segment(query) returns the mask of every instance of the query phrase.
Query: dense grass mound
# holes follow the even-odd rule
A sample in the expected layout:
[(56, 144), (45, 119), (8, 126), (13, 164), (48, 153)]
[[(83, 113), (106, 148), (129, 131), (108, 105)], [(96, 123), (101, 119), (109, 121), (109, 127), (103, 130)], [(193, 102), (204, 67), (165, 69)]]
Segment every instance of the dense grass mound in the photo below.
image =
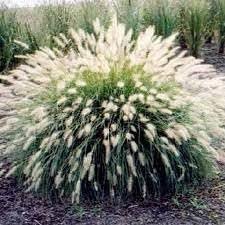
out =
[[(126, 33), (124, 25), (119, 24), (115, 18), (107, 31), (100, 25), (98, 20), (94, 23), (95, 33), (90, 35), (81, 30), (77, 32), (71, 30), (69, 40), (63, 35), (55, 39), (60, 48), (52, 50), (44, 48), (33, 55), (27, 55), (27, 64), (21, 66), (6, 78), (6, 83), (12, 83), (10, 87), (2, 87), (2, 97), (7, 92), (11, 92), (11, 98), (7, 100), (7, 108), (11, 107), (10, 115), (0, 120), (4, 126), (1, 130), (1, 137), (7, 140), (7, 144), (1, 146), (12, 159), (13, 167), (6, 176), (13, 174), (22, 179), (29, 190), (34, 190), (47, 194), (55, 193), (67, 196), (71, 196), (73, 201), (79, 202), (81, 194), (98, 197), (105, 195), (118, 196), (125, 196), (129, 193), (138, 196), (158, 196), (165, 193), (173, 193), (188, 183), (198, 182), (212, 174), (214, 170), (214, 158), (215, 152), (211, 145), (210, 135), (207, 134), (208, 124), (204, 113), (205, 105), (201, 106), (198, 101), (197, 94), (192, 94), (196, 89), (202, 87), (197, 80), (203, 73), (212, 72), (212, 68), (191, 57), (184, 57), (185, 53), (177, 54), (178, 48), (172, 46), (175, 36), (162, 40), (154, 35), (154, 29), (151, 27), (141, 34), (135, 42), (131, 41), (132, 31)], [(218, 132), (222, 130), (217, 116), (218, 121), (213, 125)], [(210, 115), (217, 115), (212, 109)], [(195, 78), (190, 82), (190, 76)], [(188, 84), (195, 81), (193, 85)]]

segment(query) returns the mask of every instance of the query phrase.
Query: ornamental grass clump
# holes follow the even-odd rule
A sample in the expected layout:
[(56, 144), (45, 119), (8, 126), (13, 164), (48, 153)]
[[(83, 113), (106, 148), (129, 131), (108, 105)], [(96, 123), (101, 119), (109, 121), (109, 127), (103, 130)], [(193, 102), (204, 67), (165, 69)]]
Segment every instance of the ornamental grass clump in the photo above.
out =
[(155, 26), (156, 34), (166, 37), (170, 36), (174, 31), (175, 30), (177, 21), (176, 22), (178, 12), (177, 7), (178, 9), (177, 3), (173, 1), (169, 0), (156, 0), (158, 1), (152, 0), (154, 1), (146, 1), (144, 5), (143, 16), (143, 24), (145, 27), (150, 25), (150, 24)]
[(219, 34), (219, 53), (224, 53), (225, 45), (225, 21), (224, 23), (225, 17), (225, 2), (222, 0), (213, 0), (212, 3), (213, 4), (215, 5), (216, 17), (216, 26), (218, 30)]
[[(81, 196), (87, 196), (98, 199), (103, 196), (122, 197), (129, 195), (142, 197), (155, 196), (174, 192), (184, 188), (185, 184), (199, 182), (205, 178), (210, 177), (215, 169), (215, 160), (216, 152), (211, 145), (211, 139), (217, 130), (217, 138), (224, 131), (221, 127), (225, 123), (218, 117), (225, 118), (223, 111), (220, 107), (224, 107), (219, 94), (213, 99), (214, 94), (210, 95), (210, 90), (223, 90), (225, 84), (219, 78), (213, 79), (209, 75), (214, 71), (211, 66), (201, 64), (202, 62), (191, 57), (184, 57), (185, 52), (177, 54), (178, 48), (174, 46), (175, 35), (163, 40), (154, 35), (154, 28), (150, 27), (144, 32), (140, 34), (136, 41), (131, 41), (132, 31), (126, 32), (124, 24), (118, 24), (115, 16), (110, 27), (105, 31), (97, 19), (94, 23), (94, 34), (89, 34), (81, 30), (77, 31), (71, 30), (68, 39), (63, 34), (57, 40), (59, 47), (52, 50), (48, 48), (43, 48), (32, 55), (26, 55), (27, 63), (14, 70), (10, 76), (0, 78), (5, 79), (6, 86), (1, 85), (0, 103), (5, 111), (5, 116), (0, 121), (1, 126), (0, 135), (7, 142), (1, 146), (4, 155), (8, 155), (12, 162), (12, 168), (5, 176), (14, 175), (23, 181), (28, 191), (32, 190), (49, 195), (70, 196), (73, 202), (79, 202)], [(208, 91), (204, 101), (200, 101), (205, 87)], [(213, 125), (207, 120), (209, 114), (216, 120)], [(214, 99), (217, 103), (214, 109), (212, 104)]]
[[(30, 52), (34, 52), (34, 50), (38, 49), (38, 42), (36, 39), (36, 35), (33, 34), (29, 25), (21, 23), (17, 18), (18, 16), (18, 11), (16, 10), (11, 10), (9, 9), (1, 3), (0, 4), (0, 72), (4, 72), (12, 68), (13, 68), (21, 62), (18, 58), (14, 57), (19, 54), (25, 54)], [(25, 41), (27, 44), (24, 46), (30, 46), (29, 50), (23, 46), (18, 45), (15, 43), (15, 39)]]
[(183, 20), (181, 17), (178, 21), (178, 27), (183, 27), (184, 34), (184, 38), (185, 38), (191, 54), (192, 55), (196, 57), (199, 57), (200, 51), (200, 49), (204, 41), (204, 38), (207, 33), (207, 29), (208, 21), (212, 18), (209, 18), (209, 10), (210, 6), (208, 2), (204, 0), (190, 0), (186, 1), (182, 1), (178, 4), (180, 4), (181, 16), (183, 15), (184, 16)]

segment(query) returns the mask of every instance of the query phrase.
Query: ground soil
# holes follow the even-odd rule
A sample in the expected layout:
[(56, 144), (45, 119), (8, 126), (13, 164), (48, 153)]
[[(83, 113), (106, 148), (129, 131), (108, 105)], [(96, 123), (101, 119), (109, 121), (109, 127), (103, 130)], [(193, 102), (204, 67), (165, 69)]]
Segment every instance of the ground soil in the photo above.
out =
[(202, 49), (201, 54), (201, 58), (204, 59), (205, 63), (212, 64), (216, 69), (218, 73), (225, 75), (225, 54), (219, 54), (218, 51), (218, 46), (215, 44), (206, 44)]
[(0, 225), (78, 225), (126, 225), (130, 224), (135, 225), (194, 225), (200, 225), (225, 224), (225, 168), (223, 168), (223, 175), (216, 179), (203, 185), (196, 191), (181, 196), (177, 196), (172, 199), (150, 200), (143, 202), (134, 202), (115, 204), (111, 202), (97, 203), (88, 203), (78, 206), (72, 206), (68, 201), (58, 202), (51, 202), (50, 200), (41, 198), (26, 192), (16, 183), (14, 179), (5, 179), (1, 181), (0, 192)]
[[(221, 174), (215, 179), (202, 185), (199, 189), (188, 194), (176, 196), (172, 199), (149, 200), (145, 202), (124, 202), (119, 204), (115, 204), (111, 202), (97, 203), (88, 203), (78, 206), (73, 206), (65, 200), (58, 202), (52, 202), (48, 199), (44, 199), (29, 193), (26, 193), (22, 187), (13, 179), (6, 179), (0, 180), (0, 225), (73, 225), (77, 224), (82, 225), (88, 224), (89, 225), (129, 225), (127, 224), (136, 225), (146, 224), (153, 225), (205, 225), (216, 224), (221, 225), (225, 224), (225, 166), (221, 166)], [(202, 55), (206, 62), (214, 65), (219, 73), (225, 74), (225, 56), (217, 54), (217, 49), (215, 45), (208, 45), (203, 48)]]

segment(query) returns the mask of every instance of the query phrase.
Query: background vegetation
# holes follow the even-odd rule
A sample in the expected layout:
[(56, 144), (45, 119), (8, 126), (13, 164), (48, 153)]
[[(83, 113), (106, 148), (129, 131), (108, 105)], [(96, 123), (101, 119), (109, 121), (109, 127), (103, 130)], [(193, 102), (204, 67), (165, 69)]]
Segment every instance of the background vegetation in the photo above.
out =
[[(143, 1), (125, 0), (115, 0), (111, 1), (101, 0), (85, 0), (81, 2), (76, 2), (76, 7), (64, 3), (58, 4), (47, 4), (42, 6), (26, 9), (22, 8), (16, 9), (8, 9), (5, 5), (1, 5), (0, 10), (0, 71), (4, 71), (15, 66), (19, 61), (15, 56), (19, 54), (24, 54), (28, 52), (33, 52), (41, 46), (47, 46), (53, 48), (55, 45), (53, 37), (63, 33), (67, 34), (69, 27), (77, 28), (81, 28), (89, 33), (93, 31), (92, 22), (97, 16), (106, 27), (109, 24), (110, 18), (113, 14), (117, 13), (120, 22), (126, 23), (127, 29), (133, 28), (133, 38), (137, 37), (139, 32), (143, 30), (150, 25), (154, 25), (157, 34), (166, 37), (175, 32), (179, 32), (178, 41), (182, 48), (188, 48), (191, 55), (198, 57), (201, 46), (206, 42), (216, 41), (218, 45), (218, 53), (224, 53), (225, 37), (225, 0), (182, 0), (178, 1), (174, 0), (148, 0)], [(29, 50), (22, 47), (14, 43), (14, 39), (24, 42), (29, 46)]]

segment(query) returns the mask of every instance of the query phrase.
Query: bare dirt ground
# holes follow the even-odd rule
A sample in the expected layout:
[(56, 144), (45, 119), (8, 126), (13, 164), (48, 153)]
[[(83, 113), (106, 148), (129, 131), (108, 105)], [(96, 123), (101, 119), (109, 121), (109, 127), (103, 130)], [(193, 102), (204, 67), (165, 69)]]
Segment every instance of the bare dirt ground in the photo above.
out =
[(202, 58), (203, 58), (205, 62), (206, 63), (211, 64), (215, 67), (219, 74), (220, 73), (221, 73), (225, 75), (225, 55), (221, 54), (218, 54), (218, 46), (214, 44), (207, 44), (202, 48), (201, 57)]
[(225, 224), (225, 166), (221, 176), (214, 180), (206, 183), (196, 191), (181, 196), (177, 196), (173, 199), (149, 200), (145, 202), (127, 202), (119, 204), (113, 204), (112, 202), (96, 203), (91, 203), (87, 202), (79, 206), (72, 206), (68, 201), (60, 202), (51, 202), (50, 200), (41, 198), (27, 193), (16, 183), (14, 179), (7, 179), (0, 181), (0, 225), (87, 225), (147, 225), (145, 224), (154, 225), (212, 225), (216, 224), (220, 225)]
[[(196, 191), (194, 191), (190, 194), (186, 194), (182, 196), (177, 196), (172, 199), (149, 200), (145, 202), (127, 202), (119, 204), (113, 204), (112, 202), (96, 203), (88, 203), (78, 206), (72, 206), (69, 202), (65, 201), (54, 203), (47, 199), (43, 199), (39, 197), (27, 193), (18, 185), (14, 179), (6, 179), (0, 180), (0, 225), (78, 225), (115, 225), (148, 225), (212, 225), (216, 224), (221, 225), (225, 224), (225, 165), (221, 169), (221, 175), (215, 180), (205, 183)], [(206, 62), (214, 65), (219, 73), (225, 74), (225, 56), (217, 54), (216, 46), (212, 45), (208, 45), (203, 48), (202, 55)]]

